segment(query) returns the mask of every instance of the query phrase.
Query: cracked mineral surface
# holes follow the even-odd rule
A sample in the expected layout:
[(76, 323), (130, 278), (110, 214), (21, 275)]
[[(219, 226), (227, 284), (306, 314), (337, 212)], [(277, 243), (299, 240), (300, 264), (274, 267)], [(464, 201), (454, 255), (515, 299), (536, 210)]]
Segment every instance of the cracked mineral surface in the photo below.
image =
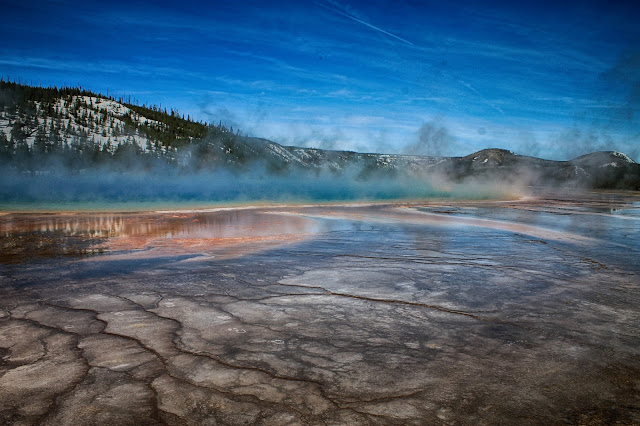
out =
[(544, 197), (502, 202), (437, 202), (361, 205), (282, 206), (231, 210), (134, 213), (7, 213), (0, 216), (0, 424), (84, 425), (317, 424), (640, 424), (640, 195), (596, 193), (572, 197)]

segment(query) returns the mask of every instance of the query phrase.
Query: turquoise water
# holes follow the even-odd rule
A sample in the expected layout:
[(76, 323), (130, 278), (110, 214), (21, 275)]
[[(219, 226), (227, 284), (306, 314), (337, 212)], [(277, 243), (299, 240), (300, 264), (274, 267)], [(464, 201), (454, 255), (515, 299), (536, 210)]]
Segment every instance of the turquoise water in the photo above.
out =
[(0, 211), (135, 211), (197, 209), (262, 204), (348, 202), (361, 202), (437, 199), (497, 199), (514, 198), (509, 194), (490, 186), (482, 187), (455, 186), (437, 187), (424, 180), (399, 178), (359, 180), (346, 177), (329, 175), (319, 176), (304, 175), (294, 176), (236, 175), (227, 173), (190, 175), (126, 174), (92, 172), (74, 175), (64, 174), (30, 175), (26, 174), (4, 174), (0, 183)]

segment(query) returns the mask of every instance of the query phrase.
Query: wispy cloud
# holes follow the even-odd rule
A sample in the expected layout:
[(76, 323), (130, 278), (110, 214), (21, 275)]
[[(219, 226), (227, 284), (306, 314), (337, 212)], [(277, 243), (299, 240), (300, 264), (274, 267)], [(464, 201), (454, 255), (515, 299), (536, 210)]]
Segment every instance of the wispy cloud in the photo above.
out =
[(465, 81), (460, 79), (456, 79), (458, 82), (478, 96), (488, 105), (495, 110), (501, 114), (504, 115), (504, 111), (494, 103), (490, 101), (477, 90), (474, 86), (469, 83)]
[(53, 71), (77, 71), (105, 74), (113, 74), (117, 75), (128, 74), (132, 74), (142, 76), (161, 76), (174, 77), (179, 76), (183, 77), (204, 78), (206, 74), (190, 70), (160, 66), (148, 65), (137, 63), (133, 64), (129, 62), (108, 60), (102, 61), (89, 61), (78, 58), (51, 58), (39, 56), (13, 56), (9, 57), (0, 58), (0, 65), (22, 68), (30, 68), (43, 69)]
[[(314, 2), (315, 4), (328, 10), (343, 16), (374, 30), (412, 46), (414, 45), (413, 43), (392, 33), (389, 32), (362, 20), (352, 15), (342, 11), (335, 7), (332, 7), (326, 4), (319, 2)], [(335, 5), (339, 5), (335, 2), (331, 2), (328, 4)]]

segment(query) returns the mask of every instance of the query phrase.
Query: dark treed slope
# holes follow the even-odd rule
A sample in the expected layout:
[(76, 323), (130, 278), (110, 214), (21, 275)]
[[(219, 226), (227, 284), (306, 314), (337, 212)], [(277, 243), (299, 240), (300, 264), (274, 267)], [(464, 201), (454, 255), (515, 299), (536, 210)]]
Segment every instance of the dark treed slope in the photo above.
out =
[(156, 106), (141, 106), (123, 99), (118, 100), (78, 88), (44, 88), (0, 81), (0, 163), (3, 168), (23, 173), (46, 173), (54, 169), (74, 173), (104, 166), (127, 173), (152, 172), (190, 173), (224, 168), (235, 173), (257, 169), (279, 174), (298, 172), (342, 174), (346, 172), (360, 180), (373, 176), (404, 176), (428, 180), (446, 179), (456, 182), (487, 179), (531, 185), (566, 185), (599, 188), (640, 189), (640, 166), (625, 155), (617, 152), (601, 152), (585, 155), (569, 161), (553, 161), (518, 155), (502, 149), (488, 149), (463, 157), (438, 157), (359, 153), (284, 146), (268, 140), (245, 136), (222, 124), (212, 125), (186, 118), (175, 110), (168, 111)]

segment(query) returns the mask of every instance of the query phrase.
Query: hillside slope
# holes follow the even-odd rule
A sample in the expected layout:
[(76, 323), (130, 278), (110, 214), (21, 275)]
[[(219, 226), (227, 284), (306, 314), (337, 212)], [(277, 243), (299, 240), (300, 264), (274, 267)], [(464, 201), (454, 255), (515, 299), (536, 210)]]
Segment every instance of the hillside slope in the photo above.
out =
[(554, 161), (518, 155), (502, 149), (488, 149), (463, 157), (435, 157), (351, 152), (284, 146), (265, 139), (246, 136), (222, 124), (214, 125), (195, 121), (172, 110), (168, 111), (157, 106), (142, 106), (76, 88), (41, 88), (0, 81), (0, 164), (9, 169), (37, 173), (60, 167), (71, 173), (107, 165), (110, 169), (130, 173), (172, 170), (181, 173), (226, 169), (236, 173), (263, 168), (266, 172), (282, 175), (301, 172), (314, 174), (327, 173), (338, 175), (347, 173), (351, 178), (364, 179), (372, 177), (410, 177), (424, 180), (443, 179), (455, 182), (487, 180), (528, 185), (560, 185), (596, 188), (640, 189), (640, 166), (624, 154), (610, 151), (587, 154), (569, 161)]

